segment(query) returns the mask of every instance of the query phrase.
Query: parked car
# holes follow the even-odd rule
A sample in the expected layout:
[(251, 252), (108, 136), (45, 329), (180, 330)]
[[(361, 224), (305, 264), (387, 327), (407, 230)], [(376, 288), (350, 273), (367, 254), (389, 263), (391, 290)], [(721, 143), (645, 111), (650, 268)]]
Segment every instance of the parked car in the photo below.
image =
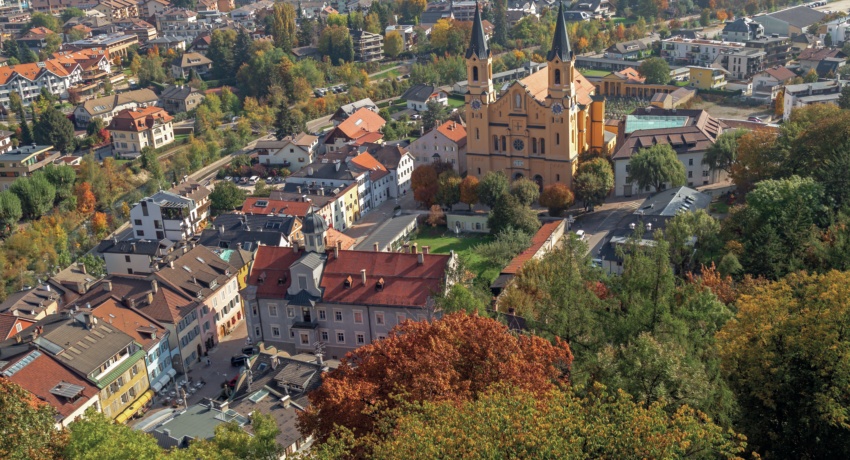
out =
[(419, 114), (414, 114), (409, 117), (413, 120), (417, 120), (421, 119), (421, 115)]
[(761, 118), (753, 116), (752, 116), (748, 118), (748, 121), (753, 122), (760, 123), (764, 123), (764, 122)]
[(232, 357), (231, 358), (231, 365), (235, 367), (240, 367), (246, 365), (249, 358), (249, 356), (244, 354), (239, 354), (241, 355), (236, 355)]
[(596, 258), (592, 259), (591, 260), (591, 265), (594, 267), (602, 268), (603, 264), (602, 259)]
[(401, 77), (404, 79), (408, 79), (410, 78), (410, 74), (405, 74)]
[(238, 381), (239, 376), (238, 375), (234, 377), (227, 382), (226, 385), (231, 388), (235, 388), (236, 384)]
[(234, 180), (233, 179), (231, 176), (228, 176), (224, 177), (224, 180), (229, 182), (230, 181)]
[(251, 185), (255, 185), (259, 179), (259, 177), (257, 176), (251, 176), (248, 181), (248, 184)]
[(586, 238), (586, 234), (584, 230), (577, 230), (575, 233), (579, 240), (584, 241)]
[(253, 346), (246, 346), (241, 349), (243, 355), (249, 356), (249, 357), (254, 355), (257, 354), (257, 349)]

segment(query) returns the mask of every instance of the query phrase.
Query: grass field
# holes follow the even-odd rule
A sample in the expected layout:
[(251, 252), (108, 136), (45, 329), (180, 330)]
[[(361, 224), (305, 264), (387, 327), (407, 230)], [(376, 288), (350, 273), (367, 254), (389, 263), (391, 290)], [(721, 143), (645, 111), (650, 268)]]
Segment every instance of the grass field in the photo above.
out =
[(607, 75), (611, 73), (610, 71), (601, 70), (583, 69), (578, 69), (580, 73), (586, 77), (602, 77)]
[(457, 108), (461, 107), (465, 104), (465, 100), (463, 97), (457, 96), (449, 96), (448, 99), (448, 106), (451, 108)]
[(372, 80), (389, 79), (395, 79), (401, 75), (400, 69), (390, 69), (392, 70), (383, 71), (377, 74), (372, 76)]
[(464, 263), (467, 269), (477, 274), (479, 278), (483, 278), (491, 282), (498, 276), (500, 268), (491, 266), (486, 260), (477, 254), (473, 249), (477, 245), (491, 241), (490, 235), (483, 235), (464, 233), (457, 236), (443, 227), (421, 227), (413, 240), (420, 246), (429, 246), (431, 253), (448, 254), (453, 250)]

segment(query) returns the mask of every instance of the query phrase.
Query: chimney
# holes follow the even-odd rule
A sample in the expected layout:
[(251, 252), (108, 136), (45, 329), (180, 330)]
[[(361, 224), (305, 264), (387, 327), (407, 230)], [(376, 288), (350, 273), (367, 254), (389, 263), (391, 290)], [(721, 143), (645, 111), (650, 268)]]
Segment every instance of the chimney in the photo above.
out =
[(81, 262), (78, 262), (78, 268), (82, 274), (87, 274), (85, 264)]
[(293, 250), (293, 252), (297, 254), (299, 251), (299, 247), (297, 242), (294, 242), (292, 246)]
[(424, 253), (418, 253), (418, 258), (417, 256), (418, 261), (418, 265), (419, 263), (421, 265), (424, 264)]
[(103, 285), (103, 290), (107, 292), (113, 291), (112, 290), (112, 283), (110, 280), (106, 280)]
[(403, 253), (408, 254), (406, 253), (410, 253), (410, 245), (409, 243), (405, 243), (403, 246)]
[(296, 187), (297, 193), (300, 194), (302, 193), (300, 184), (299, 186)]
[(152, 281), (151, 279), (151, 289), (152, 293), (156, 294), (158, 291), (158, 284), (157, 280), (153, 279)]
[(428, 255), (429, 254), (430, 246), (422, 246), (422, 252), (424, 255)]
[(363, 285), (366, 285), (367, 281), (366, 269), (361, 269), (361, 277)]
[(651, 231), (652, 229), (652, 225), (651, 223), (647, 223), (646, 226), (646, 231)]
[(341, 241), (337, 241), (334, 247), (334, 258), (337, 259), (339, 258), (339, 253), (341, 245)]
[(172, 259), (171, 262), (170, 260), (168, 264), (169, 266), (169, 267), (173, 269), (174, 267), (174, 262)]
[(374, 242), (376, 243), (373, 243), (373, 248), (374, 252), (378, 252), (380, 251), (379, 247), (379, 243), (378, 242)]
[(417, 243), (413, 242), (411, 246), (413, 255), (418, 253), (418, 247)]
[(152, 305), (153, 301), (153, 296), (154, 296), (153, 292), (148, 292), (146, 296), (147, 304), (148, 305)]

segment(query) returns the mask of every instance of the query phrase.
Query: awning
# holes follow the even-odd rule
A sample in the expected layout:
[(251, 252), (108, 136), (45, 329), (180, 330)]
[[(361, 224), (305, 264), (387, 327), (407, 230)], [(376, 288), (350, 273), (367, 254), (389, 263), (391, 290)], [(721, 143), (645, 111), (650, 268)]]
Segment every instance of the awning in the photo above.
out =
[(172, 375), (170, 372), (174, 369), (170, 369), (169, 371), (161, 373), (157, 379), (151, 386), (154, 392), (158, 392), (168, 384), (171, 379)]
[(167, 370), (168, 375), (172, 376), (170, 377), (175, 377), (177, 373), (177, 372), (174, 368)]
[(149, 401), (154, 397), (154, 393), (151, 389), (145, 392), (135, 401), (126, 409), (118, 415), (114, 420), (118, 423), (124, 423), (128, 420), (134, 415)]
[(153, 391), (157, 393), (162, 389), (164, 385), (162, 381), (157, 381), (151, 385), (151, 387), (153, 390)]

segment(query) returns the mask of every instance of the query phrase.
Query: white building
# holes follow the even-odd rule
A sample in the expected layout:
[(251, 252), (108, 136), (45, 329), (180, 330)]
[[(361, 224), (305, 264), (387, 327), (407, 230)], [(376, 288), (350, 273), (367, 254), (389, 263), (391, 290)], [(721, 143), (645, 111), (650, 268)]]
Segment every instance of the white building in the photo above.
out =
[(288, 136), (280, 140), (261, 140), (256, 143), (255, 150), (258, 155), (258, 159), (260, 164), (268, 166), (285, 167), (291, 172), (295, 172), (315, 161), (316, 149), (318, 145), (318, 137), (304, 133), (301, 133), (293, 138)]
[(466, 160), (467, 142), (467, 133), (464, 126), (453, 121), (447, 121), (438, 127), (426, 133), (411, 143), (408, 148), (415, 161), (415, 166), (443, 162), (451, 163), (453, 168), (459, 175), (463, 175), (467, 170)]
[(161, 240), (166, 239), (176, 242), (186, 239), (198, 232), (201, 224), (208, 218), (210, 203), (209, 198), (210, 190), (196, 182), (184, 178), (184, 182), (177, 185), (168, 191), (160, 191), (150, 197), (144, 198), (130, 210), (130, 222), (133, 228), (133, 237), (141, 239), (152, 239)]
[(10, 93), (15, 92), (20, 96), (23, 104), (28, 105), (40, 96), (42, 88), (46, 88), (51, 94), (62, 99), (67, 99), (69, 89), (82, 81), (82, 67), (72, 59), (52, 59), (41, 62), (0, 67), (0, 104), (8, 109)]
[(74, 111), (74, 117), (75, 123), (78, 128), (86, 128), (89, 122), (93, 119), (102, 119), (105, 125), (109, 125), (116, 114), (127, 109), (144, 108), (158, 105), (159, 99), (155, 93), (149, 89), (140, 89), (138, 90), (130, 91), (88, 100), (77, 106)]
[(812, 83), (806, 83), (795, 85), (786, 85), (783, 100), (784, 105), (783, 120), (789, 120), (793, 109), (814, 104), (833, 104), (837, 105), (843, 85), (837, 80), (830, 80)]
[(694, 65), (706, 67), (711, 65), (717, 58), (723, 50), (735, 48), (744, 48), (746, 43), (701, 39), (689, 39), (676, 36), (661, 41), (661, 56), (671, 63), (686, 65)]
[(166, 255), (174, 249), (174, 243), (166, 239), (159, 240), (147, 239), (132, 239), (120, 241), (116, 238), (104, 240), (100, 243), (96, 250), (104, 260), (107, 274), (145, 274), (152, 273), (156, 260)]
[(145, 147), (160, 148), (173, 142), (174, 136), (171, 116), (162, 108), (153, 106), (139, 109), (127, 109), (120, 112), (113, 118), (107, 129), (110, 133), (113, 145), (113, 155), (120, 158), (137, 158)]

